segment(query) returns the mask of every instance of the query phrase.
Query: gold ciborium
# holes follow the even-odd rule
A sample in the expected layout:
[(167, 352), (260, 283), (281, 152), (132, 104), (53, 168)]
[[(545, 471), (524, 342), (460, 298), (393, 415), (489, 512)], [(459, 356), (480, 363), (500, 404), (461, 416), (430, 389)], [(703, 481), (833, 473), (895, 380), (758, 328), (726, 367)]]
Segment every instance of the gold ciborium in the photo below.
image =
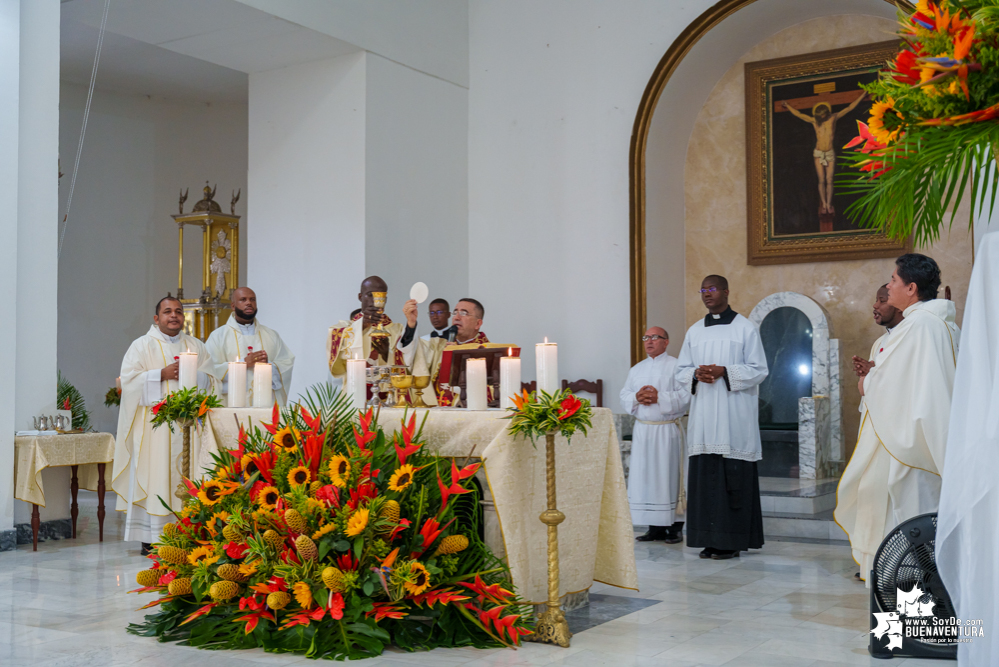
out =
[(421, 408), (429, 407), (422, 398), (423, 390), (429, 386), (430, 382), (430, 376), (414, 376), (414, 385), (416, 396), (412, 404), (412, 407)]
[(374, 307), (377, 309), (379, 318), (378, 322), (371, 332), (370, 335), (373, 340), (379, 338), (384, 339), (389, 339), (389, 333), (383, 328), (382, 321), (382, 317), (387, 299), (387, 292), (371, 292)]
[(396, 408), (404, 408), (409, 407), (408, 399), (409, 389), (414, 383), (414, 377), (411, 375), (392, 375), (391, 380), (392, 386), (396, 389), (397, 399)]

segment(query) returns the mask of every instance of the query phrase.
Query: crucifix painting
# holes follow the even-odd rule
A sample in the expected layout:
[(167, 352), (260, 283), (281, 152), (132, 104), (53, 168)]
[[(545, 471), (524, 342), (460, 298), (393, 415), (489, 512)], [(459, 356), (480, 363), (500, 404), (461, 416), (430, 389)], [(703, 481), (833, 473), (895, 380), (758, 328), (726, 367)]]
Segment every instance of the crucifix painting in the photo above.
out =
[(867, 122), (872, 105), (861, 85), (875, 81), (879, 71), (898, 46), (892, 42), (809, 54), (746, 64), (747, 170), (750, 265), (886, 256), (905, 251), (878, 231), (857, 227), (845, 212), (856, 196), (837, 188), (836, 177), (842, 166), (837, 162), (845, 144), (858, 134), (857, 121)]

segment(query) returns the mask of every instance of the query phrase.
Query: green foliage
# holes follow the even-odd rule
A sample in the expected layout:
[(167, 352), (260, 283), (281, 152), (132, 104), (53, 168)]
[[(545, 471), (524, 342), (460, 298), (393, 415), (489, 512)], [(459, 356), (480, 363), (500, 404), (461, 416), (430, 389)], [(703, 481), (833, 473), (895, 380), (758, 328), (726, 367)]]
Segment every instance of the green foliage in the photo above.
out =
[(70, 410), (72, 414), (72, 424), (74, 430), (88, 431), (91, 427), (90, 415), (85, 406), (85, 402), (81, 393), (58, 372), (57, 379), (57, 397), (56, 402), (58, 409)]
[(107, 407), (120, 406), (121, 398), (121, 392), (115, 387), (111, 387), (106, 393), (104, 399), (104, 405)]
[(509, 431), (514, 434), (519, 434), (530, 439), (535, 444), (538, 437), (551, 433), (559, 433), (570, 441), (573, 434), (578, 430), (586, 434), (591, 427), (592, 409), (589, 400), (577, 398), (569, 389), (564, 389), (551, 394), (541, 391), (528, 394), (525, 390), (524, 397), (516, 397), (517, 407), (507, 409), (512, 413), (506, 418), (511, 420)]
[(210, 409), (222, 407), (220, 399), (213, 394), (201, 393), (196, 386), (171, 393), (158, 404), (152, 407), (151, 410), (154, 416), (151, 423), (155, 429), (165, 423), (173, 432), (173, 423), (179, 421), (200, 422)]

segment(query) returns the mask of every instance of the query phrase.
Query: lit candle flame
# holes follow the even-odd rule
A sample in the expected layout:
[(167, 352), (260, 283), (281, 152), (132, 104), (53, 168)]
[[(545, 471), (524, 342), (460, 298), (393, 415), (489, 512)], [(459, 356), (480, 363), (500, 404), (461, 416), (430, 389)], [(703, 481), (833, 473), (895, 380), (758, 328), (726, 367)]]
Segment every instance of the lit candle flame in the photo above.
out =
[(508, 348), (508, 356), (511, 357), (512, 357), (512, 347)]

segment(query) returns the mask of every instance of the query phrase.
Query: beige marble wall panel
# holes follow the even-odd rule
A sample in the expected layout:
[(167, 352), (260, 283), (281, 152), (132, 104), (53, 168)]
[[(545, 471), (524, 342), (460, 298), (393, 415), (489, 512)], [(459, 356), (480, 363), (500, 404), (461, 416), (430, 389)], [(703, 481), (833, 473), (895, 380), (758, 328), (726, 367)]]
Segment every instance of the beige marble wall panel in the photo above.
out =
[[(873, 322), (871, 308), (877, 287), (888, 281), (895, 265), (891, 259), (793, 264), (773, 266), (748, 266), (746, 254), (747, 234), (744, 96), (744, 63), (880, 41), (890, 38), (895, 23), (871, 16), (850, 15), (812, 20), (782, 31), (754, 47), (721, 78), (701, 110), (688, 145), (685, 170), (685, 313), (688, 326), (705, 313), (696, 291), (703, 276), (718, 272), (730, 281), (732, 307), (746, 316), (762, 298), (779, 291), (796, 291), (809, 296), (825, 307), (831, 316), (832, 336), (841, 340), (844, 445), (848, 456), (853, 449), (859, 424), (859, 397), (849, 361), (853, 355), (866, 356), (881, 331)], [(967, 230), (968, 210), (959, 210), (953, 229), (930, 248), (920, 250), (934, 257), (942, 266), (944, 285), (950, 285), (961, 317), (971, 268), (971, 238)]]

